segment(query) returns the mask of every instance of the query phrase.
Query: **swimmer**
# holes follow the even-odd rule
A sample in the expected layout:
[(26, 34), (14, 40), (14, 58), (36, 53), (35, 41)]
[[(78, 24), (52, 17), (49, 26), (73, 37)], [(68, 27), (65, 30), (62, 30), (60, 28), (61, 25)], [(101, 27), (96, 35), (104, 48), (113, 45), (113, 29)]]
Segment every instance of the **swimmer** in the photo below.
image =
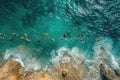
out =
[(55, 40), (56, 39), (52, 38), (51, 41), (54, 42)]
[(85, 35), (81, 34), (81, 38), (82, 37)]
[(65, 34), (63, 34), (63, 38), (66, 38), (68, 36)]
[(25, 40), (25, 37), (21, 36), (23, 37), (20, 37), (21, 40)]
[(0, 38), (4, 39), (5, 35), (6, 34), (0, 33)]
[(26, 39), (24, 37), (20, 37), (21, 40)]
[(60, 40), (64, 40), (64, 38), (60, 38)]
[(24, 33), (24, 37), (28, 37), (27, 33)]
[(64, 40), (65, 39), (67, 35), (65, 34), (63, 34), (63, 37), (59, 40)]
[(70, 38), (70, 41), (73, 41), (73, 38)]
[(2, 33), (0, 33), (0, 37), (4, 37), (5, 35)]
[(24, 39), (28, 42), (32, 41), (28, 38), (26, 38)]
[(100, 40), (101, 39), (97, 38), (96, 41), (99, 42)]
[(78, 34), (77, 36), (79, 37), (83, 37), (83, 34)]
[(83, 41), (83, 38), (81, 36), (80, 41)]
[(40, 39), (36, 39), (37, 42), (40, 42)]
[(76, 35), (79, 37), (82, 35), (78, 34)]
[(18, 34), (16, 33), (12, 33), (13, 36), (18, 36)]
[(48, 37), (48, 34), (46, 33), (43, 35), (46, 37)]
[(44, 37), (45, 37), (45, 34), (42, 33), (41, 36)]
[(105, 35), (104, 33), (104, 38), (108, 36), (109, 34), (107, 32)]
[(12, 38), (7, 39), (10, 41), (14, 41), (14, 39)]

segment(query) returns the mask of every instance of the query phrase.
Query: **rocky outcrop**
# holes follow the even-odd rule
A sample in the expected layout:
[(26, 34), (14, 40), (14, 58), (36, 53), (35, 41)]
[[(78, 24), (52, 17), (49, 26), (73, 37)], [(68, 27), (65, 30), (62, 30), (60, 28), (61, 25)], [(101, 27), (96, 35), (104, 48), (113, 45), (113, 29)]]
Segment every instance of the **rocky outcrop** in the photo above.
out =
[(0, 80), (23, 80), (21, 77), (22, 72), (22, 68), (20, 64), (18, 62), (14, 61), (8, 61), (2, 64), (0, 65), (2, 65), (0, 69)]
[[(41, 72), (43, 71), (32, 71), (34, 70), (27, 71), (14, 59), (7, 61), (1, 63), (0, 66), (0, 80), (88, 80), (91, 78), (89, 77), (94, 78), (97, 80), (120, 80), (120, 77), (118, 73), (119, 73), (119, 70), (116, 70), (116, 71), (112, 69), (112, 68), (107, 65), (109, 64), (100, 64), (98, 68), (97, 67), (98, 71), (98, 75), (96, 76), (95, 74), (96, 72), (91, 73), (89, 72), (93, 70), (88, 70), (86, 66), (83, 63), (75, 65), (76, 63), (72, 60), (71, 62), (65, 63), (61, 63), (51, 68), (49, 68), (45, 71)], [(100, 78), (95, 78), (98, 76), (100, 76)]]

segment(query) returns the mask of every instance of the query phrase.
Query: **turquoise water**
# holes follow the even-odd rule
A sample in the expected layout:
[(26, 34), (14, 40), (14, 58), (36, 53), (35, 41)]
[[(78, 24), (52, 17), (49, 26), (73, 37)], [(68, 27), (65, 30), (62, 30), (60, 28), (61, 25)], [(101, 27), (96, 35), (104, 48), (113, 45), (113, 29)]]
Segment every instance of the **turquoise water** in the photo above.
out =
[[(27, 55), (30, 55), (43, 62), (45, 61), (45, 64), (50, 64), (49, 61), (52, 57), (51, 52), (55, 50), (55, 51), (62, 47), (65, 47), (71, 49), (74, 47), (76, 47), (83, 52), (83, 56), (84, 54), (86, 59), (91, 59), (95, 56), (94, 49), (93, 49), (96, 44), (101, 45), (103, 45), (101, 47), (105, 48), (105, 45), (109, 45), (112, 47), (111, 52), (112, 56), (113, 54), (119, 61), (120, 55), (120, 48), (119, 50), (120, 44), (120, 40), (119, 42), (120, 36), (120, 1), (118, 0), (18, 0), (0, 0), (0, 33), (1, 33), (5, 34), (4, 38), (1, 38), (0, 41), (1, 49), (0, 47), (1, 55), (2, 57), (2, 52), (3, 52), (9, 49), (13, 49), (16, 48), (21, 45), (25, 46), (30, 48), (30, 53)], [(31, 41), (29, 42), (20, 39), (20, 37), (22, 37), (24, 33), (26, 33)], [(40, 35), (45, 33), (49, 34), (47, 38), (41, 37), (43, 36)], [(83, 41), (81, 41), (81, 37), (76, 36), (79, 34), (83, 34), (83, 38), (82, 36)], [(12, 35), (13, 31), (19, 35), (16, 37)], [(41, 50), (36, 54), (35, 55), (35, 50), (36, 48)], [(65, 33), (67, 37), (63, 40), (61, 40), (61, 39)], [(14, 38), (16, 40), (11, 41), (7, 40), (10, 38)], [(100, 43), (96, 41), (96, 39), (100, 39)], [(40, 42), (37, 42), (36, 39), (40, 39)], [(54, 38), (55, 42), (50, 40)], [(106, 37), (105, 34), (109, 34)], [(57, 55), (57, 52), (54, 54)], [(73, 41), (70, 40), (73, 39)]]

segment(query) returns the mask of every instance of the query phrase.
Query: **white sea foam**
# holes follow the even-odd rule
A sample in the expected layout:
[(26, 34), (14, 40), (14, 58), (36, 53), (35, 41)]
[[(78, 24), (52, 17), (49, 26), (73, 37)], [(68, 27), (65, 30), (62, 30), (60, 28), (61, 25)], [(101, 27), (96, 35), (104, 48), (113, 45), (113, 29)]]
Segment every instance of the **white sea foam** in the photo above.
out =
[(117, 61), (113, 55), (111, 55), (111, 63), (113, 68), (116, 69), (120, 69), (119, 63)]
[[(87, 78), (95, 80), (100, 80), (99, 69), (100, 71), (100, 64), (104, 64), (105, 65), (105, 69), (108, 68), (110, 68), (110, 65), (107, 64), (111, 64), (114, 69), (119, 69), (119, 65), (112, 52), (113, 44), (112, 40), (107, 38), (99, 42), (96, 42), (93, 47), (93, 51), (94, 57), (92, 60), (88, 60), (84, 55), (85, 54), (84, 52), (86, 51), (82, 51), (80, 48), (76, 47), (71, 48), (63, 47), (62, 47), (57, 50), (52, 50), (50, 54), (51, 54), (52, 58), (50, 59), (50, 63), (51, 62), (53, 66), (58, 65), (61, 63), (67, 63), (72, 62), (74, 68), (79, 69), (80, 65), (84, 65), (88, 67), (88, 73)], [(10, 58), (11, 56), (17, 61), (24, 67), (26, 68), (26, 70), (32, 69), (35, 70), (39, 70), (43, 67), (41, 67), (41, 63), (38, 58), (33, 57), (29, 54), (30, 52), (31, 51), (22, 50), (18, 51), (20, 50), (17, 48), (15, 49), (10, 49), (6, 50), (4, 57), (5, 60)], [(46, 64), (45, 71), (48, 68)], [(93, 77), (90, 75), (94, 75)]]
[[(78, 50), (80, 49), (76, 47), (74, 47), (71, 49), (65, 47), (61, 47), (61, 48), (55, 51), (53, 51), (51, 52), (52, 58), (50, 61), (51, 61), (53, 65), (55, 65), (61, 63), (67, 63), (71, 61), (71, 59), (75, 61), (76, 63), (80, 63), (80, 60), (77, 59), (81, 59), (81, 62), (84, 58), (82, 51)], [(56, 57), (55, 54), (55, 53), (57, 53)]]
[(34, 57), (30, 56), (31, 55), (29, 50), (28, 52), (27, 49), (25, 51), (24, 47), (21, 47), (20, 51), (18, 48), (8, 49), (6, 51), (3, 58), (5, 59), (3, 60), (6, 60), (10, 58), (11, 58), (20, 63), (22, 67), (26, 68), (28, 70), (32, 69), (35, 70), (40, 70), (41, 69), (41, 65), (39, 61), (39, 60)]

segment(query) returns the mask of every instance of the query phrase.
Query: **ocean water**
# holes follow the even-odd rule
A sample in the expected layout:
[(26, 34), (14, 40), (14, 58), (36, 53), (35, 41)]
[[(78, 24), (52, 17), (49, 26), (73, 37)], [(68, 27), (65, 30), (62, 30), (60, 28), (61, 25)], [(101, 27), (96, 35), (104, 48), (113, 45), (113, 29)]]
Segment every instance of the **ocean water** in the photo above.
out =
[[(24, 67), (26, 66), (35, 70), (43, 70), (43, 68), (55, 65), (60, 62), (64, 62), (69, 61), (70, 58), (65, 56), (66, 55), (72, 55), (75, 60), (76, 55), (83, 59), (84, 57), (85, 64), (89, 66), (91, 64), (91, 60), (93, 63), (96, 59), (103, 58), (108, 60), (110, 64), (119, 69), (120, 65), (120, 0), (0, 0), (0, 33), (5, 35), (4, 36), (0, 38), (0, 45), (1, 45), (0, 49), (1, 61), (4, 60), (14, 57), (17, 57), (22, 66)], [(21, 37), (25, 37), (31, 41), (27, 41), (23, 39), (21, 41)], [(17, 33), (17, 36), (14, 36), (13, 33)], [(44, 37), (46, 36), (43, 34), (48, 34), (48, 37)], [(36, 41), (40, 39), (40, 42)], [(106, 52), (101, 52), (104, 51)]]

